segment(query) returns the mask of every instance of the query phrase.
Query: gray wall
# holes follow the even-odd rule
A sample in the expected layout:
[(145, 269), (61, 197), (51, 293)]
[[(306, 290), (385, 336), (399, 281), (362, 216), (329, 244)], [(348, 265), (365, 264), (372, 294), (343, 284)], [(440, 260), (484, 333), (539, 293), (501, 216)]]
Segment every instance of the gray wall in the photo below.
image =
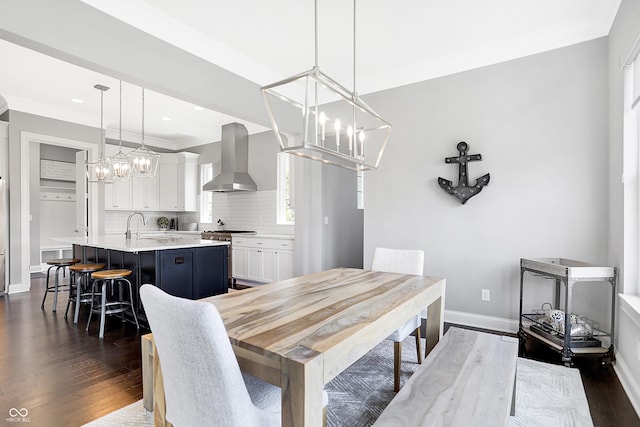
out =
[(323, 183), (324, 210), (328, 224), (323, 224), (323, 237), (325, 241), (323, 260), (324, 258), (325, 268), (344, 267), (362, 268), (363, 261), (362, 256), (363, 251), (364, 217), (364, 211), (357, 209), (357, 185), (356, 172), (324, 164)]
[[(518, 314), (519, 282), (519, 261), (521, 257), (563, 257), (599, 263), (607, 263), (608, 188), (607, 107), (607, 40), (603, 38), (585, 43), (471, 71), (419, 83), (367, 96), (365, 100), (393, 125), (392, 135), (378, 171), (365, 174), (364, 254), (367, 267), (376, 246), (424, 249), (425, 253), (425, 273), (447, 278), (446, 310), (515, 320)], [(440, 189), (436, 180), (439, 175), (457, 182), (457, 167), (444, 164), (444, 157), (457, 155), (456, 143), (467, 140), (471, 153), (481, 153), (484, 161), (471, 163), (468, 170), (471, 181), (487, 172), (491, 173), (491, 183), (480, 194), (463, 205)], [(529, 309), (551, 299), (535, 292)], [(586, 309), (597, 296), (585, 295), (577, 309)], [(481, 302), (482, 288), (491, 290), (491, 302)]]
[(296, 226), (295, 233), (296, 257), (297, 261), (294, 273), (298, 275), (312, 273), (338, 267), (362, 267), (363, 237), (363, 211), (357, 209), (356, 180), (355, 172), (294, 156)]

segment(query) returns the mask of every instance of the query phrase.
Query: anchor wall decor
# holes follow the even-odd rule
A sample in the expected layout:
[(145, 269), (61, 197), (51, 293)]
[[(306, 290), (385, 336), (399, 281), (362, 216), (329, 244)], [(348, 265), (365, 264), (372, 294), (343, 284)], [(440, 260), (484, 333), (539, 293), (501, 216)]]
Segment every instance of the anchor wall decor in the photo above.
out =
[(467, 200), (476, 195), (481, 191), (484, 186), (488, 185), (490, 178), (490, 174), (488, 173), (477, 179), (475, 185), (469, 187), (467, 169), (467, 163), (473, 161), (482, 161), (482, 154), (466, 155), (469, 148), (467, 142), (460, 142), (456, 145), (460, 155), (456, 157), (448, 157), (444, 159), (446, 163), (459, 163), (459, 177), (457, 186), (453, 186), (453, 182), (438, 176), (438, 182), (441, 188), (449, 194), (457, 198), (464, 205)]

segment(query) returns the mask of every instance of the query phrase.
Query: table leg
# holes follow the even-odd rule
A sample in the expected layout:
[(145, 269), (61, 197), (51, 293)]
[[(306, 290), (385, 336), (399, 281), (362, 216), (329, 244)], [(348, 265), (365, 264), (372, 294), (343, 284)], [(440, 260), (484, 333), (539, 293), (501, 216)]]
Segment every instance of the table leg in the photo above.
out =
[(441, 296), (428, 306), (427, 314), (426, 335), (425, 357), (428, 355), (438, 342), (443, 332), (443, 309), (442, 304), (443, 300)]
[(143, 393), (143, 405), (146, 410), (150, 412), (153, 411), (154, 378), (153, 363), (155, 348), (151, 334), (146, 334), (141, 337), (141, 356), (142, 358), (141, 363), (142, 371)]
[(287, 353), (281, 362), (282, 422), (282, 426), (290, 427), (321, 427), (323, 423), (323, 358), (321, 354), (304, 347), (299, 347)]
[(154, 424), (155, 427), (170, 427), (173, 425), (166, 420), (166, 404), (164, 390), (163, 379), (158, 355), (154, 347), (153, 370), (153, 380)]
[(142, 353), (143, 397), (143, 405), (146, 410), (154, 413), (154, 426), (159, 427), (169, 427), (172, 425), (166, 419), (166, 403), (164, 393), (163, 379), (159, 359), (152, 334), (147, 334), (141, 337)]

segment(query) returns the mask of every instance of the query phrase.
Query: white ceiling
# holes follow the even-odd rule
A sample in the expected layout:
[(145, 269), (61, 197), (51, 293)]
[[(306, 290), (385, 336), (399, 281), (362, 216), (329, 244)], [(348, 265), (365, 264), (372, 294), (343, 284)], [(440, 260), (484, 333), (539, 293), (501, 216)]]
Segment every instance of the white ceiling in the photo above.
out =
[[(361, 94), (383, 90), (566, 46), (607, 35), (621, 0), (449, 0), (445, 2), (433, 0), (366, 0), (357, 3), (356, 36), (356, 89)], [(233, 1), (189, 0), (82, 0), (88, 4), (152, 35), (261, 85), (273, 82), (311, 68), (314, 64), (314, 13), (312, 0), (237, 0)], [(114, 79), (17, 46), (0, 40), (0, 55), (4, 63), (22, 64), (18, 67), (0, 67), (0, 93), (12, 109), (99, 127), (99, 92), (92, 87), (98, 82), (112, 88), (105, 96), (105, 122), (111, 136), (118, 135), (118, 81)], [(147, 142), (168, 148), (180, 148), (220, 140), (220, 125), (233, 121), (243, 122), (252, 134), (265, 128), (208, 110), (194, 111), (194, 105), (146, 90), (145, 97), (145, 130)], [(323, 72), (349, 88), (353, 87), (353, 2), (342, 0), (318, 0), (319, 46), (319, 64)], [(141, 125), (141, 89), (125, 82), (123, 86), (123, 128), (126, 133), (139, 133)], [(84, 99), (84, 104), (73, 103), (72, 98)]]

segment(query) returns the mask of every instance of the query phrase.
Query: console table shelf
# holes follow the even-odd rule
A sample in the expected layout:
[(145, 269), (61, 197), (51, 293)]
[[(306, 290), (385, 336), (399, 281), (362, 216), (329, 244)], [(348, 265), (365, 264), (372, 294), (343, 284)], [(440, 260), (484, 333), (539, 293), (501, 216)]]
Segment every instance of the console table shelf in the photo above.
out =
[[(616, 267), (601, 266), (563, 258), (545, 258), (531, 259), (521, 258), (519, 321), (519, 335), (523, 349), (526, 340), (530, 337), (539, 341), (560, 353), (565, 364), (570, 365), (573, 357), (582, 356), (595, 356), (601, 358), (603, 364), (611, 363), (614, 359), (614, 348), (613, 341), (615, 321), (615, 306), (617, 271)], [(577, 337), (571, 334), (572, 326), (578, 324), (571, 322), (573, 291), (574, 286), (581, 282), (607, 282), (611, 287), (611, 322), (609, 331), (605, 331), (595, 327), (591, 328), (593, 337)], [(523, 313), (523, 302), (524, 276), (527, 271), (532, 275), (555, 279), (555, 293), (553, 297), (553, 308), (564, 311), (564, 326), (563, 331), (569, 333), (560, 333), (554, 330), (533, 314)], [(560, 294), (563, 289), (565, 294)]]

